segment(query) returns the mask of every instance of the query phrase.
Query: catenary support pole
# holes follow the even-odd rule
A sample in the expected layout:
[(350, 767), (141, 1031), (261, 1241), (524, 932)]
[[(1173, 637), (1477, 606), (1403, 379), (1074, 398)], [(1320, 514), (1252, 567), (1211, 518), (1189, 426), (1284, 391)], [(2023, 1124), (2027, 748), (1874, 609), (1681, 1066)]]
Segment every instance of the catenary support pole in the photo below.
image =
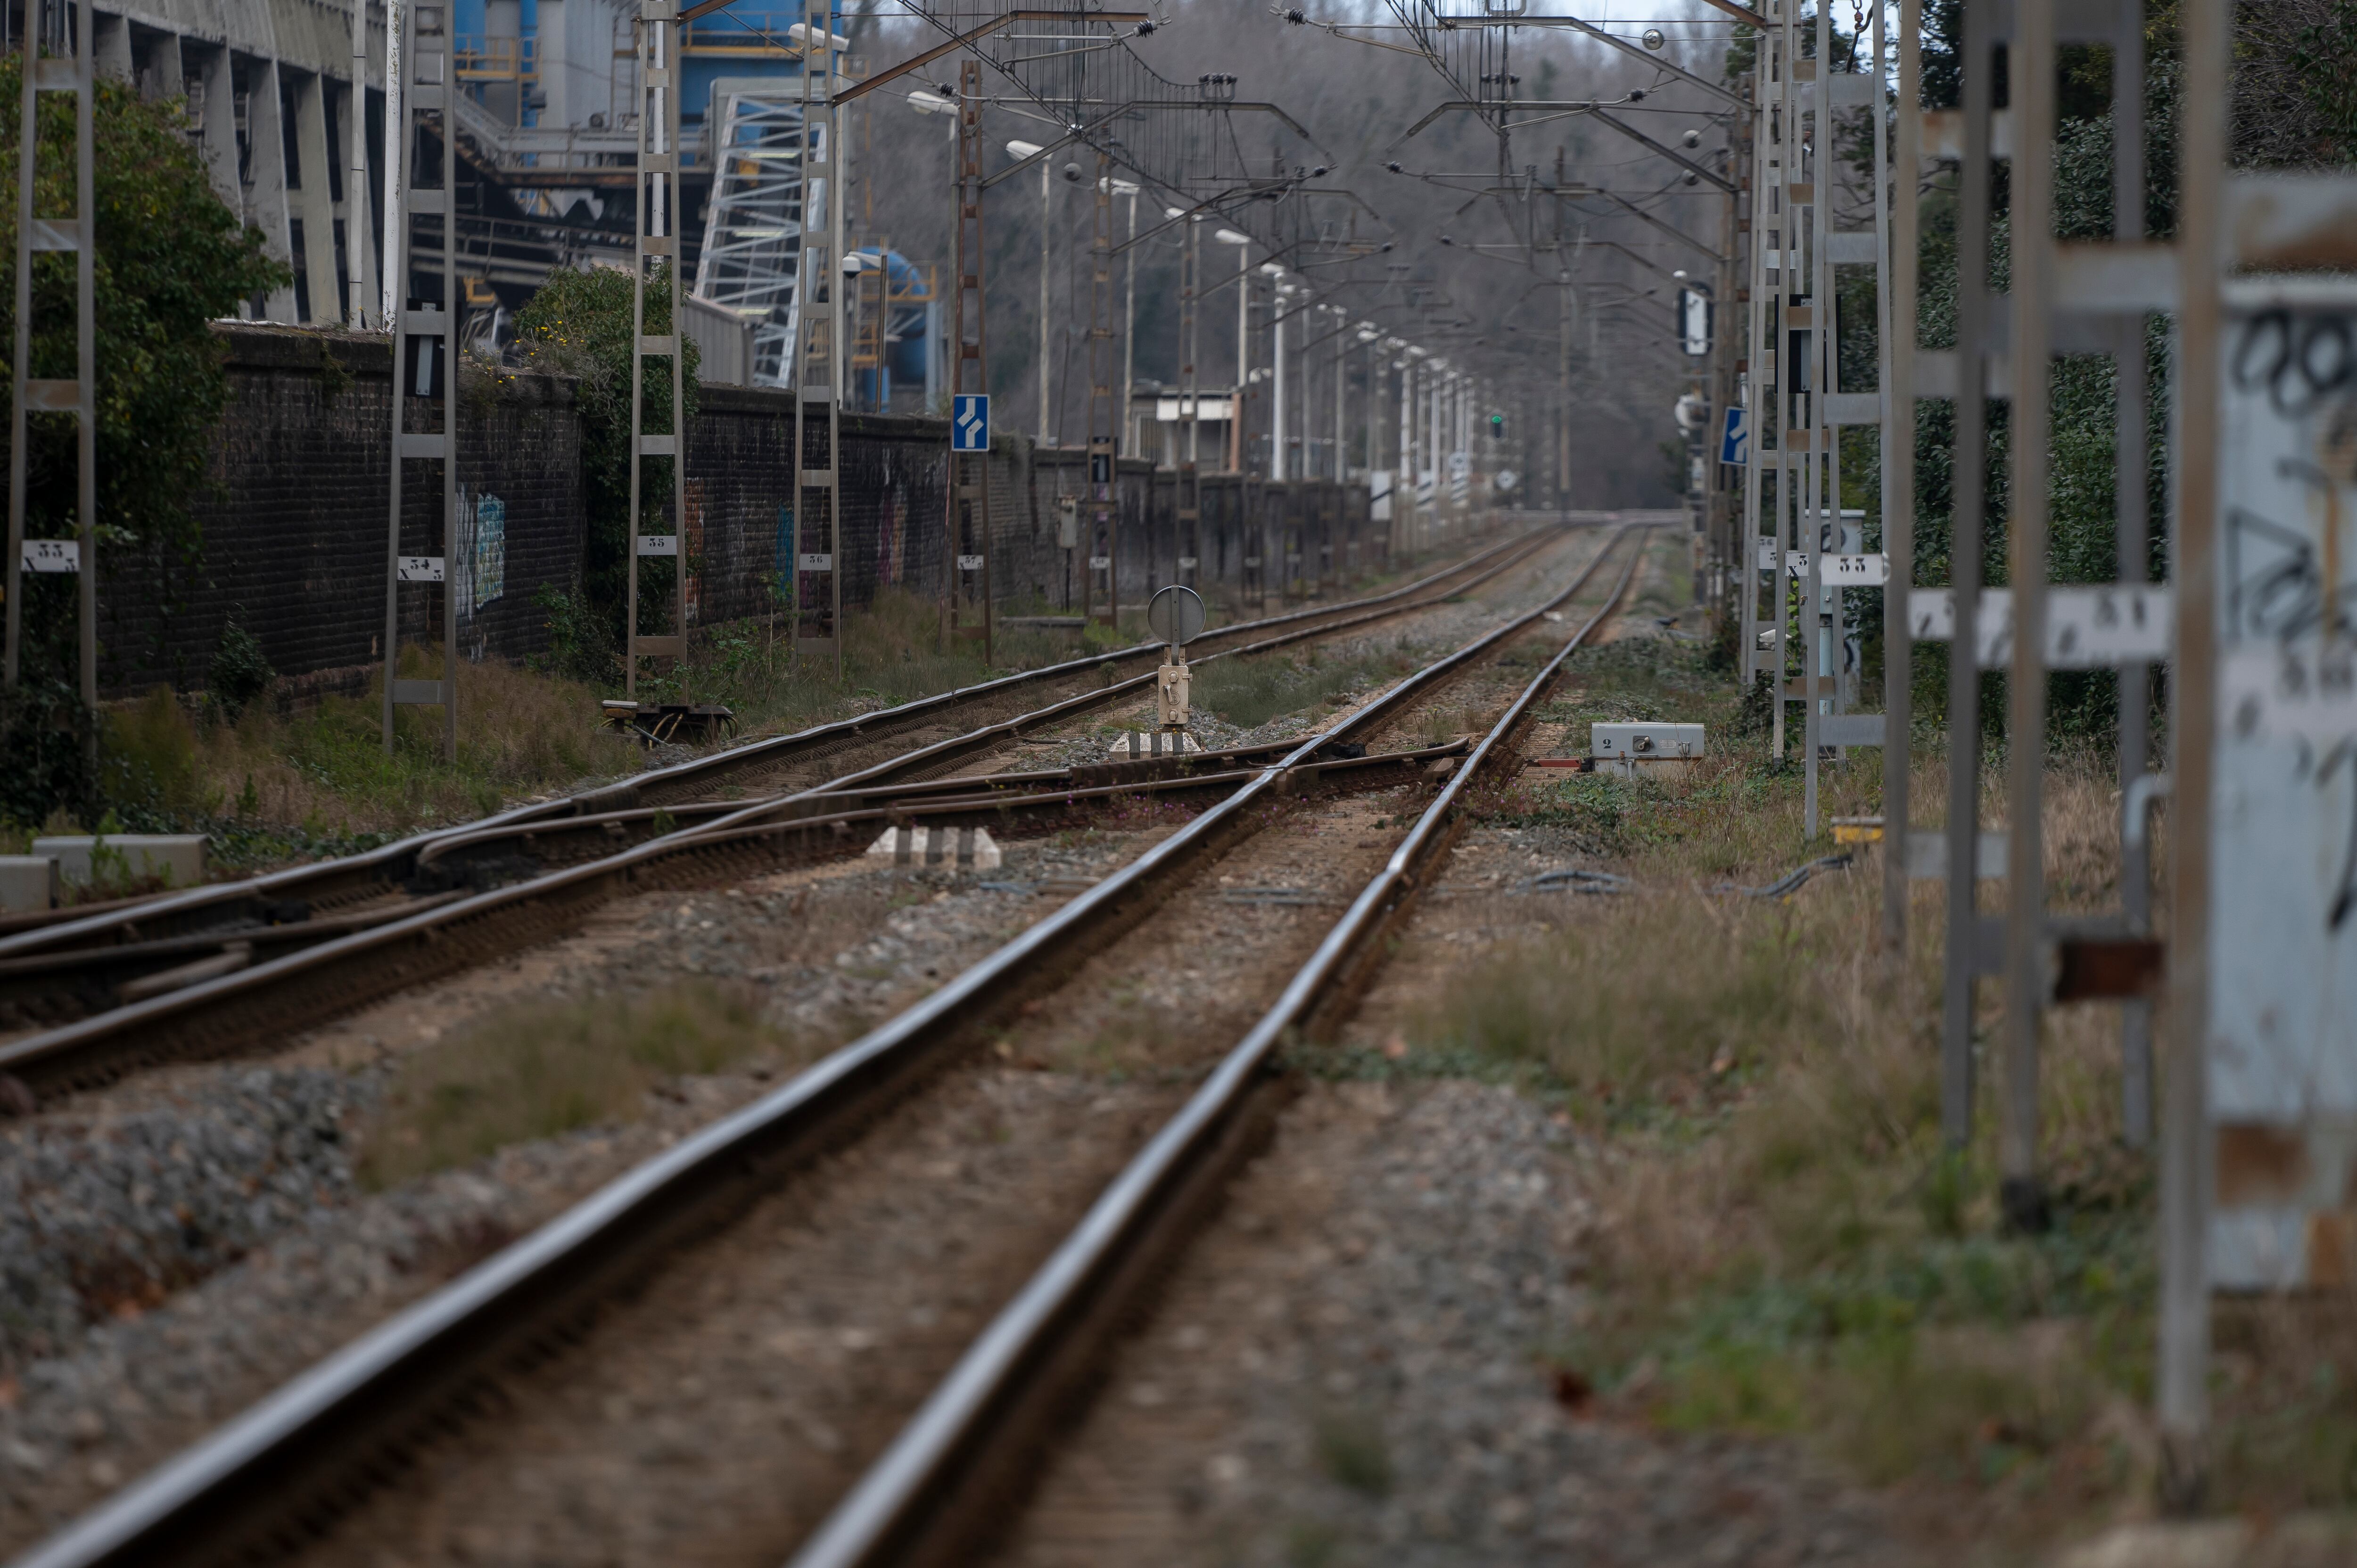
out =
[(2161, 1431), (2163, 1501), (2181, 1512), (2200, 1506), (2205, 1484), (2211, 1327), (2207, 1257), (2214, 1156), (2208, 1107), (2212, 784), (2210, 762), (2216, 750), (2218, 429), (2222, 325), (2219, 281), (2231, 14), (2225, 0), (2186, 0), (2181, 15), (2184, 70), (2179, 127), (2179, 248), (2180, 265), (2174, 572), (2178, 582), (2177, 666), (2171, 682), (2177, 832), (2171, 835), (2171, 949), (2167, 981), (2168, 1042), (2160, 1170), (2161, 1258), (2157, 1412)]
[(1910, 818), (1911, 698), (1911, 666), (1907, 600), (1914, 577), (1915, 478), (1915, 400), (1921, 74), (1921, 0), (1901, 0), (1899, 27), (1899, 81), (1885, 317), (1886, 357), (1883, 469), (1883, 542), (1889, 564), (1885, 618), (1885, 734), (1884, 738), (1882, 940), (1889, 975), (1898, 976), (1905, 965), (1910, 891), (1905, 851)]
[[(1977, 874), (1981, 746), (1976, 626), (1983, 571), (1986, 492), (1986, 363), (1990, 189), (1983, 173), (1964, 179), (1958, 199), (1957, 374), (1952, 496), (1950, 569), (1955, 632), (1950, 650), (1948, 688), (1947, 917), (1943, 1002), (1942, 1132), (1950, 1149), (1963, 1150), (1972, 1139), (1975, 1087), (1974, 1022), (1979, 935)], [(1973, 4), (1964, 8), (1963, 170), (1988, 170), (1994, 94), (1991, 6)]]

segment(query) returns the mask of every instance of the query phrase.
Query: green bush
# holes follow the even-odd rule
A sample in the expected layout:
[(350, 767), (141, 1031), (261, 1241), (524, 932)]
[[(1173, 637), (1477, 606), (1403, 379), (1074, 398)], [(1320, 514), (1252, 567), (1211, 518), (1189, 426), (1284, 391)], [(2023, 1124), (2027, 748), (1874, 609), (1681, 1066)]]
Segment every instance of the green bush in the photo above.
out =
[(208, 690), (224, 719), (233, 724), (247, 705), (267, 690), (276, 676), (258, 639), (233, 620), (225, 627), (208, 671)]
[[(517, 317), (518, 345), (533, 367), (577, 378), (588, 524), (579, 595), (606, 628), (606, 642), (618, 649), (623, 643), (633, 535), (638, 532), (666, 532), (673, 457), (642, 458), (640, 525), (630, 518), (632, 332), (631, 274), (608, 267), (554, 271)], [(651, 557), (640, 566), (640, 632), (667, 632), (674, 570), (694, 563)], [(669, 361), (651, 357), (641, 374), (644, 429), (647, 434), (674, 433)], [(672, 332), (669, 270), (662, 266), (645, 284), (644, 332), (654, 336)], [(683, 337), (684, 425), (692, 428), (699, 409), (699, 355), (694, 342)]]
[[(166, 587), (166, 614), (153, 628), (159, 656), (178, 588), (192, 579), (203, 544), (187, 502), (207, 487), (210, 437), (228, 393), (212, 321), (292, 277), (213, 191), (179, 102), (144, 102), (132, 85), (101, 76), (93, 98), (95, 245), (96, 473), (101, 581), (127, 561), (141, 561)], [(82, 748), (96, 722), (79, 704), (76, 579), (62, 575), (28, 577), (24, 585), (24, 687), (0, 707), (0, 814), (32, 824), (60, 810), (92, 816), (100, 807)], [(66, 537), (77, 529), (78, 456), (74, 417), (63, 413), (28, 413), (27, 528), (30, 536)], [(34, 257), (31, 376), (70, 379), (76, 374), (76, 262), (72, 252), (44, 252)], [(35, 210), (45, 217), (71, 214), (75, 114), (67, 94), (40, 94)], [(18, 202), (18, 115), (0, 115), (0, 210), (14, 215)], [(15, 338), (15, 247), (0, 245), (0, 341)], [(0, 102), (17, 102), (21, 90), (22, 54), (0, 56)]]

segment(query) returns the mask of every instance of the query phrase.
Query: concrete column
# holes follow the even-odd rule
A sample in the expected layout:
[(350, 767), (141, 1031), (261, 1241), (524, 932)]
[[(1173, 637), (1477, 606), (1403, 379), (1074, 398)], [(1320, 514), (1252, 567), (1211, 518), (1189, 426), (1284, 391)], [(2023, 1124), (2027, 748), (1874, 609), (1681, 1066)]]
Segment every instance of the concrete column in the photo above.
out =
[(315, 72), (298, 76), (294, 76), (298, 185), (293, 209), (301, 218), (305, 237), (304, 270), (309, 307), (308, 325), (336, 325), (342, 319), (343, 301), (335, 256), (331, 165), (327, 134), (326, 80)]
[[(292, 254), (286, 164), (286, 140), (281, 108), (279, 65), (275, 59), (255, 59), (247, 67), (250, 207), (253, 223), (263, 231), (266, 254), (291, 263)], [(280, 323), (298, 320), (292, 284), (267, 297), (264, 318)]]
[(178, 33), (152, 34), (145, 52), (144, 76), (137, 80), (143, 98), (151, 101), (165, 100), (184, 95), (186, 67)]
[[(235, 129), (235, 90), (231, 58), (225, 46), (197, 46), (196, 79), (201, 88), (201, 103), (195, 105), (200, 116), (199, 143), (216, 195), (245, 223), (252, 220), (239, 179)], [(184, 59), (190, 46), (183, 45)]]
[[(485, 53), (484, 66), (498, 70), (521, 69), (521, 0), (487, 0), (484, 8), (485, 36), (480, 46)], [(484, 106), (504, 124), (518, 125), (522, 123), (522, 81), (501, 79), (485, 83)], [(464, 38), (455, 40), (462, 49), (472, 46)], [(543, 17), (538, 25), (544, 33), (548, 22)]]
[(576, 116), (573, 112), (574, 96), (567, 66), (572, 57), (568, 29), (570, 25), (568, 0), (539, 0), (536, 12), (536, 42), (539, 84), (546, 101), (538, 121), (544, 126), (569, 127), (587, 115)]
[(129, 21), (122, 16), (89, 12), (92, 21), (93, 66), (97, 74), (114, 78), (126, 82), (135, 81)]
[(343, 311), (343, 324), (353, 330), (365, 329), (378, 306), (379, 294), (366, 113), (366, 80), (364, 72), (352, 86), (338, 95), (339, 132), (346, 166), (343, 183), (344, 199), (336, 208), (344, 225), (348, 294)]

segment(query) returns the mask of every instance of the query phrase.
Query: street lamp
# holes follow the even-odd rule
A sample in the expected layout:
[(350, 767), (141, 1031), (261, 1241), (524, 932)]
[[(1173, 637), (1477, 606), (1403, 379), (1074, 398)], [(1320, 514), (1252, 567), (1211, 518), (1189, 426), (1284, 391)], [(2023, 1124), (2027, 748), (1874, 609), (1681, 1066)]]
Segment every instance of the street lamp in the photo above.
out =
[(1231, 451), (1230, 472), (1243, 472), (1244, 450), (1243, 441), (1244, 391), (1250, 378), (1248, 360), (1249, 248), (1253, 242), (1249, 236), (1224, 227), (1213, 231), (1216, 242), (1238, 248), (1237, 294), (1238, 297), (1235, 386), (1231, 401)]
[(1134, 394), (1134, 366), (1135, 293), (1139, 185), (1133, 181), (1108, 177), (1111, 194), (1127, 198), (1128, 242), (1125, 248), (1124, 360), (1119, 422), (1124, 432), (1127, 430), (1131, 400)]
[[(1042, 227), (1039, 267), (1039, 444), (1043, 446), (1050, 445), (1049, 369), (1049, 315), (1051, 172), (1049, 163), (1041, 156), (1039, 165), (1042, 204)], [(1040, 145), (1012, 138), (1006, 143), (1006, 150), (1018, 160), (1039, 157), (1046, 149)]]
[(1271, 478), (1281, 481), (1291, 478), (1287, 449), (1285, 305), (1297, 293), (1293, 285), (1282, 281), (1283, 269), (1268, 263), (1261, 270), (1277, 274), (1272, 304), (1272, 446)]

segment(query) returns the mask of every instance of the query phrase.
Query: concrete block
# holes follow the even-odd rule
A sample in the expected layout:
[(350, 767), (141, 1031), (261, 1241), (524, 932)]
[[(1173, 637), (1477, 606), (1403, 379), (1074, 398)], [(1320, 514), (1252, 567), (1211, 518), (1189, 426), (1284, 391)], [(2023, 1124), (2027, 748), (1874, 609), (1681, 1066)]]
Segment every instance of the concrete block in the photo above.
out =
[(1705, 756), (1705, 726), (1698, 724), (1648, 723), (1598, 723), (1591, 726), (1591, 753), (1598, 757), (1691, 758)]
[(1627, 778), (1677, 779), (1686, 774), (1692, 760), (1705, 755), (1705, 726), (1698, 724), (1642, 723), (1600, 723), (1591, 725), (1591, 747), (1594, 772)]
[(200, 834), (113, 834), (102, 837), (81, 835), (37, 838), (32, 844), (34, 854), (54, 856), (64, 881), (86, 883), (93, 881), (93, 858), (103, 860), (112, 874), (137, 878), (161, 877), (172, 887), (188, 887), (205, 882), (206, 838)]
[(61, 883), (57, 858), (48, 855), (0, 855), (0, 912), (17, 913), (42, 911), (55, 908), (60, 894)]
[(889, 861), (898, 867), (950, 869), (955, 871), (998, 869), (1002, 863), (1001, 852), (987, 829), (919, 826), (888, 828), (867, 850), (867, 856)]

